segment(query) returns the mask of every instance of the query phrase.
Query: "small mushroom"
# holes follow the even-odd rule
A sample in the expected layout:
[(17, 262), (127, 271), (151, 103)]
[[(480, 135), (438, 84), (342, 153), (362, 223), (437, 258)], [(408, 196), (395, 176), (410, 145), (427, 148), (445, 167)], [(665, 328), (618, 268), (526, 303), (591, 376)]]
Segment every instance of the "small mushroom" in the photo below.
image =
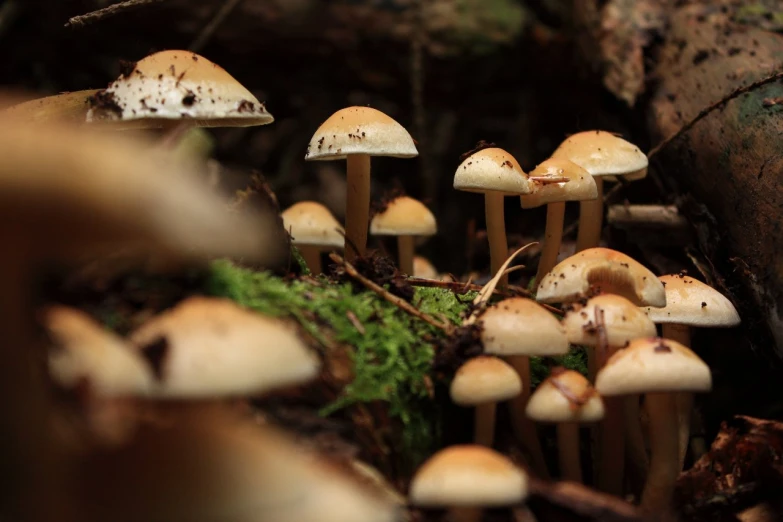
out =
[(370, 224), (370, 235), (390, 235), (398, 237), (398, 255), (400, 272), (410, 275), (414, 274), (413, 260), (414, 256), (414, 236), (431, 236), (437, 234), (437, 224), (434, 216), (428, 208), (420, 202), (407, 196), (400, 196), (387, 203), (385, 209), (373, 217)]
[(300, 251), (311, 272), (315, 275), (322, 273), (321, 252), (323, 248), (342, 248), (344, 243), (343, 228), (329, 210), (321, 204), (313, 201), (304, 201), (294, 204), (282, 213), (284, 228), (292, 235), (292, 242)]
[(427, 259), (421, 256), (414, 256), (413, 261), (413, 276), (417, 278), (437, 280), (441, 277), (438, 271), (432, 263)]

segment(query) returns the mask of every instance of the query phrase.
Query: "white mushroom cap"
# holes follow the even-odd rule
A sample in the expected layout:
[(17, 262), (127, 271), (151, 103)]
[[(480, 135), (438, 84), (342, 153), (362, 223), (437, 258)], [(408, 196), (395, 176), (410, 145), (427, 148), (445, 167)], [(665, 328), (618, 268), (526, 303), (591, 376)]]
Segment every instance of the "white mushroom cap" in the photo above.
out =
[(528, 481), (526, 474), (505, 457), (491, 449), (477, 445), (458, 445), (443, 449), (426, 461), (417, 472), (410, 485), (410, 500), (415, 505), (425, 507), (501, 507), (520, 503), (527, 497)]
[(555, 150), (551, 157), (568, 159), (584, 168), (593, 176), (624, 176), (628, 181), (644, 178), (647, 172), (648, 158), (637, 146), (609, 132), (598, 130), (590, 130), (571, 135)]
[(482, 326), (481, 339), (485, 353), (504, 356), (517, 355), (534, 355), (538, 356), (561, 355), (568, 352), (569, 346), (565, 329), (552, 313), (530, 299), (517, 297), (505, 299), (487, 308), (478, 319)]
[(486, 356), (478, 356), (467, 361), (458, 369), (451, 383), (450, 394), (452, 400), (456, 405), (469, 406), (503, 401), (517, 396), (521, 393), (522, 385), (521, 379), (513, 367), (496, 357)]
[(555, 176), (568, 178), (568, 182), (552, 183), (542, 183), (531, 179), (532, 193), (520, 196), (522, 208), (528, 209), (554, 202), (577, 201), (592, 200), (597, 198), (597, 186), (592, 176), (584, 169), (578, 165), (566, 159), (558, 158), (549, 158), (540, 164), (528, 174), (530, 178)]
[(151, 370), (145, 361), (120, 337), (103, 327), (83, 312), (72, 308), (58, 305), (46, 308), (42, 313), (42, 322), (53, 344), (49, 359), (49, 370), (55, 382), (64, 387), (72, 387), (85, 378), (97, 394), (103, 396), (144, 395), (152, 388), (153, 376)]
[(167, 121), (187, 118), (197, 120), (197, 125), (204, 127), (239, 127), (272, 124), (273, 118), (255, 96), (218, 65), (190, 51), (169, 50), (152, 54), (136, 63), (133, 70), (122, 75), (94, 97), (86, 117), (88, 122), (97, 121), (121, 122), (120, 127), (162, 127)]
[(339, 110), (322, 123), (311, 139), (307, 149), (305, 160), (335, 160), (344, 159), (351, 154), (366, 154), (372, 156), (385, 156), (403, 158), (417, 157), (418, 152), (411, 136), (399, 123), (381, 111), (368, 107), (354, 106)]
[(327, 208), (321, 204), (313, 201), (302, 201), (291, 206), (281, 214), (285, 229), (291, 233), (293, 245), (309, 245), (323, 247), (342, 247), (344, 243), (344, 236), (339, 232), (344, 231), (342, 226)]
[(453, 186), (457, 190), (482, 193), (491, 192), (500, 192), (507, 195), (528, 194), (533, 190), (527, 176), (514, 157), (503, 149), (491, 147), (476, 152), (464, 160), (457, 169), (454, 177)]
[(414, 256), (413, 261), (413, 276), (417, 278), (430, 279), (439, 279), (439, 273), (429, 260), (421, 256)]
[(427, 207), (417, 200), (406, 196), (400, 196), (389, 202), (384, 210), (373, 217), (370, 224), (370, 234), (375, 235), (391, 235), (395, 236), (404, 235), (429, 236), (437, 234), (437, 226), (435, 217)]
[(617, 351), (596, 375), (596, 389), (605, 396), (648, 393), (649, 392), (666, 392), (685, 391), (690, 392), (709, 391), (712, 385), (709, 367), (690, 349), (674, 341), (655, 337), (633, 340), (628, 347)]
[(604, 406), (601, 397), (584, 376), (575, 371), (560, 368), (540, 384), (530, 398), (526, 408), (526, 413), (529, 418), (539, 422), (563, 423), (568, 422), (595, 422), (601, 420), (604, 415)]
[(629, 256), (611, 249), (597, 247), (584, 250), (562, 261), (543, 277), (538, 286), (536, 297), (538, 301), (546, 303), (575, 301), (587, 295), (593, 286), (599, 287), (601, 291), (620, 295), (640, 306), (663, 307), (666, 303), (666, 294), (663, 286), (657, 277), (649, 270)]
[(318, 374), (320, 362), (295, 333), (278, 320), (244, 309), (227, 299), (190, 297), (172, 309), (153, 318), (133, 332), (129, 338), (148, 358), (155, 361), (159, 380), (151, 395), (168, 398), (207, 397), (260, 394), (275, 388), (307, 382)]
[(678, 274), (659, 276), (665, 287), (666, 297), (666, 306), (662, 308), (645, 308), (647, 315), (656, 323), (673, 323), (703, 327), (732, 327), (740, 324), (741, 320), (734, 305), (722, 294), (710, 286), (688, 276)]
[(655, 325), (640, 308), (621, 296), (610, 294), (604, 294), (589, 299), (584, 305), (576, 304), (566, 313), (562, 322), (566, 329), (569, 342), (580, 345), (595, 346), (599, 343), (596, 327), (596, 308), (600, 308), (603, 312), (603, 318), (609, 346), (616, 347), (622, 347), (632, 340), (641, 337), (653, 337), (657, 334)]

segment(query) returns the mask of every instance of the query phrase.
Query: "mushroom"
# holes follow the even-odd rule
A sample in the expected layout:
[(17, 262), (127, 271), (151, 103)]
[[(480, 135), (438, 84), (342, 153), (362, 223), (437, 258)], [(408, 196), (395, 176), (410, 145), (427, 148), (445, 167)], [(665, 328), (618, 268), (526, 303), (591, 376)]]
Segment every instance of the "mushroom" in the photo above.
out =
[(514, 368), (498, 358), (487, 356), (479, 356), (469, 360), (458, 369), (451, 383), (450, 390), (451, 399), (456, 404), (463, 406), (475, 406), (474, 438), (475, 443), (491, 447), (494, 439), (496, 403), (517, 396), (521, 393), (522, 383)]
[(512, 399), (509, 406), (512, 424), (515, 434), (522, 442), (530, 454), (533, 469), (542, 476), (546, 476), (548, 472), (534, 424), (526, 417), (525, 412), (530, 392), (531, 375), (530, 370), (530, 356), (547, 356), (567, 354), (569, 347), (565, 329), (549, 311), (530, 299), (516, 297), (506, 299), (488, 307), (478, 318), (481, 326), (481, 341), (484, 348), (484, 353), (504, 357), (517, 372), (522, 382), (522, 393)]
[[(486, 224), (489, 242), (492, 274), (496, 274), (508, 256), (508, 247), (505, 229), (504, 214), (504, 196), (529, 194), (532, 190), (528, 177), (513, 156), (501, 148), (491, 147), (477, 151), (463, 160), (457, 169), (454, 177), (453, 186), (456, 190), (484, 193)], [(504, 276), (499, 284), (504, 285), (508, 278)]]
[(346, 260), (351, 261), (358, 255), (364, 255), (366, 250), (370, 202), (370, 156), (387, 156), (401, 158), (409, 158), (417, 156), (418, 152), (411, 136), (399, 123), (382, 112), (369, 107), (348, 107), (338, 111), (331, 116), (317, 129), (308, 146), (305, 160), (347, 160), (346, 225)]
[[(678, 342), (687, 347), (691, 347), (691, 327), (718, 328), (739, 326), (741, 320), (734, 305), (721, 293), (700, 281), (682, 274), (660, 276), (660, 281), (665, 285), (666, 299), (666, 306), (661, 308), (646, 307), (645, 311), (654, 322), (662, 325), (662, 337)], [(682, 467), (688, 447), (693, 395), (689, 393), (682, 393), (677, 396), (680, 430), (680, 462)]]
[(118, 129), (140, 129), (161, 128), (166, 129), (168, 142), (173, 145), (186, 130), (193, 127), (243, 127), (269, 124), (275, 121), (262, 102), (220, 66), (193, 52), (180, 50), (167, 50), (152, 54), (133, 64), (105, 89), (98, 92), (90, 100), (90, 108), (86, 115), (86, 122), (102, 122)]
[[(593, 347), (600, 352), (588, 360), (594, 364), (589, 365), (590, 379), (594, 379), (598, 368), (602, 367), (611, 355), (635, 339), (652, 337), (656, 335), (655, 325), (636, 305), (621, 296), (610, 294), (605, 294), (591, 298), (583, 304), (575, 304), (566, 313), (562, 321), (570, 343)], [(625, 408), (623, 399), (605, 397), (606, 415), (600, 429), (600, 464), (598, 468), (598, 481), (601, 489), (615, 495), (622, 495), (624, 451)], [(636, 401), (637, 409), (628, 413), (635, 416), (630, 422), (638, 420), (638, 397)], [(598, 327), (605, 329), (606, 347), (601, 346), (602, 334)], [(634, 451), (638, 451), (640, 441), (634, 440)], [(598, 319), (599, 309), (602, 318)]]
[(315, 275), (322, 273), (321, 252), (323, 248), (341, 248), (344, 243), (344, 230), (342, 226), (327, 208), (321, 204), (313, 201), (305, 201), (294, 204), (282, 213), (284, 228), (292, 235), (292, 242), (300, 251), (311, 272)]
[(410, 502), (416, 506), (434, 508), (448, 508), (451, 522), (476, 522), (481, 518), (481, 508), (496, 508), (512, 506), (524, 502), (528, 493), (528, 478), (524, 471), (498, 452), (480, 445), (456, 445), (441, 450), (427, 460), (419, 469), (411, 481), (409, 494)]
[(526, 413), (528, 417), (539, 422), (557, 423), (557, 442), (561, 477), (566, 480), (582, 482), (579, 435), (579, 424), (600, 421), (604, 415), (604, 406), (600, 396), (585, 377), (575, 371), (559, 367), (552, 369), (549, 377), (539, 385), (527, 404)]
[(631, 143), (609, 132), (598, 130), (591, 130), (570, 135), (552, 154), (553, 158), (570, 160), (588, 171), (595, 179), (597, 190), (597, 197), (589, 201), (583, 201), (580, 205), (579, 228), (576, 247), (576, 252), (599, 246), (603, 219), (603, 176), (610, 180), (616, 180), (618, 176), (629, 182), (646, 177), (648, 164), (647, 156)]
[(441, 277), (439, 273), (429, 260), (421, 256), (414, 256), (413, 261), (413, 276), (417, 278), (437, 280)]
[(675, 341), (654, 337), (633, 340), (625, 349), (617, 351), (599, 372), (596, 379), (596, 387), (603, 397), (644, 393), (646, 409), (649, 414), (651, 451), (650, 466), (641, 500), (641, 508), (648, 513), (660, 514), (668, 509), (679, 471), (677, 414), (674, 392), (687, 391), (691, 392), (710, 391), (712, 383), (709, 367), (688, 348)]
[(428, 208), (420, 202), (407, 196), (400, 196), (385, 204), (385, 208), (373, 217), (370, 224), (370, 235), (387, 235), (398, 236), (398, 255), (400, 272), (410, 275), (414, 274), (413, 260), (414, 256), (414, 236), (431, 236), (437, 234), (437, 224), (434, 216)]
[(186, 299), (173, 308), (151, 319), (130, 334), (129, 339), (154, 368), (157, 380), (149, 396), (161, 398), (202, 398), (253, 395), (264, 393), (272, 389), (305, 382), (316, 376), (320, 367), (318, 359), (297, 336), (295, 332), (279, 320), (247, 310), (227, 299), (200, 297), (193, 296)]
[[(532, 189), (530, 194), (520, 196), (522, 209), (527, 209), (547, 205), (547, 212), (544, 244), (540, 258), (536, 277), (536, 281), (540, 281), (556, 264), (561, 244), (565, 210), (565, 202), (570, 201), (582, 201), (595, 199), (597, 195), (596, 183), (585, 169), (566, 159), (550, 158), (538, 165), (534, 170), (529, 173)], [(548, 182), (546, 178), (566, 180), (558, 182)]]
[(9, 116), (33, 123), (61, 122), (76, 123), (81, 123), (85, 121), (90, 99), (101, 90), (91, 89), (64, 93), (30, 100), (7, 107), (3, 112)]
[(651, 271), (632, 258), (620, 252), (606, 248), (596, 247), (581, 251), (559, 263), (539, 281), (536, 296), (537, 301), (545, 303), (571, 302), (587, 296), (592, 292), (610, 293), (623, 296), (639, 306), (663, 307), (666, 303), (666, 296), (663, 285)]

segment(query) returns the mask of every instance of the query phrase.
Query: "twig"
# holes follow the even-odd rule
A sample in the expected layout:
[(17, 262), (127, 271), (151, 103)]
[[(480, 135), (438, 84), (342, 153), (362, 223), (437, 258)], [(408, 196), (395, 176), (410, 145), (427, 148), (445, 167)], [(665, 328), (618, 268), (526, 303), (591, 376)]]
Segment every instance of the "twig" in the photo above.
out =
[(87, 25), (115, 15), (120, 14), (130, 9), (163, 2), (164, 0), (128, 0), (126, 1), (111, 5), (105, 8), (71, 18), (68, 21), (64, 27), (81, 28)]
[(610, 206), (607, 210), (607, 223), (618, 228), (631, 228), (638, 227), (659, 228), (673, 230), (682, 229), (687, 227), (687, 221), (683, 216), (679, 214), (676, 206), (672, 205), (626, 205), (621, 204)]
[(781, 71), (739, 88), (733, 91), (724, 97), (708, 106), (699, 112), (697, 116), (684, 125), (675, 133), (662, 141), (648, 152), (648, 158), (651, 158), (664, 148), (670, 143), (678, 138), (694, 127), (694, 125), (703, 119), (714, 111), (723, 107), (730, 101), (744, 94), (752, 91), (762, 86), (778, 80), (783, 79), (783, 71)]
[(349, 310), (345, 313), (347, 317), (354, 327), (360, 334), (365, 335), (366, 331), (363, 325), (355, 314), (355, 313)]
[(351, 264), (336, 253), (330, 253), (329, 257), (336, 263), (343, 266), (347, 274), (361, 283), (366, 287), (380, 296), (387, 301), (402, 309), (404, 311), (442, 330), (447, 333), (451, 333), (454, 329), (453, 325), (443, 323), (424, 313), (418, 310), (408, 302), (392, 294), (382, 287), (360, 274)]
[(190, 51), (197, 53), (201, 51), (213, 36), (215, 32), (236, 7), (240, 4), (242, 0), (225, 0), (222, 6), (218, 9), (209, 22), (189, 46)]

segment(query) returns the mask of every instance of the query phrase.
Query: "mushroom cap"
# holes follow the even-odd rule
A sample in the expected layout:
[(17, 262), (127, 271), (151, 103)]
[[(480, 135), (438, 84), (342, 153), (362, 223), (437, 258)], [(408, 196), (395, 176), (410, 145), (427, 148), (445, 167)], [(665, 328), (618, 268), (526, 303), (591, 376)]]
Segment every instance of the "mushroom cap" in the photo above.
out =
[(232, 215), (227, 209), (227, 201), (215, 194), (191, 172), (192, 167), (176, 161), (171, 155), (151, 150), (150, 142), (113, 133), (100, 132), (87, 126), (78, 127), (59, 123), (31, 124), (10, 116), (0, 121), (0, 214), (6, 231), (17, 231), (17, 237), (27, 237), (36, 251), (29, 254), (63, 258), (79, 258), (104, 249), (133, 247), (139, 250), (194, 259), (223, 256), (251, 259), (260, 264), (273, 262), (284, 253), (272, 239), (274, 227), (271, 213)]
[(579, 165), (585, 169), (593, 176), (621, 176), (630, 181), (644, 178), (647, 172), (648, 158), (637, 146), (609, 132), (598, 130), (591, 130), (574, 134), (565, 139), (552, 155), (553, 158), (565, 158)]
[(56, 95), (38, 98), (19, 103), (5, 109), (4, 114), (37, 123), (45, 123), (53, 121), (77, 123), (84, 123), (89, 106), (89, 99), (101, 90), (93, 89), (63, 93)]
[(268, 124), (274, 122), (273, 118), (258, 99), (220, 66), (190, 51), (168, 50), (152, 54), (137, 62), (132, 71), (123, 74), (105, 89), (93, 97), (85, 119), (89, 122), (97, 121), (114, 122), (121, 128), (150, 128), (161, 127), (171, 120), (195, 119), (197, 125), (203, 127), (242, 127)]
[(500, 192), (506, 195), (513, 195), (528, 194), (533, 190), (526, 174), (513, 156), (501, 148), (492, 147), (480, 150), (467, 158), (459, 165), (454, 176), (453, 187), (457, 190), (482, 193), (491, 192)]
[(582, 167), (564, 158), (548, 158), (527, 175), (531, 177), (559, 176), (568, 178), (569, 182), (553, 183), (541, 183), (534, 180), (530, 181), (532, 190), (530, 194), (520, 196), (522, 208), (528, 209), (554, 202), (577, 201), (592, 200), (597, 198), (597, 186), (592, 176)]
[(291, 233), (293, 245), (309, 245), (323, 247), (342, 247), (344, 243), (344, 236), (339, 232), (344, 231), (343, 227), (326, 207), (318, 202), (310, 201), (303, 201), (294, 204), (281, 213), (285, 229)]
[(522, 385), (521, 379), (513, 367), (497, 357), (487, 356), (478, 356), (467, 361), (458, 369), (451, 383), (450, 392), (452, 401), (458, 405), (469, 406), (503, 401), (517, 396), (521, 393)]
[(711, 374), (708, 366), (690, 349), (675, 341), (654, 337), (633, 340), (627, 347), (616, 352), (596, 375), (596, 389), (605, 396), (648, 393), (649, 392), (668, 392), (685, 391), (690, 392), (709, 391), (711, 387)]
[(661, 282), (665, 285), (666, 301), (666, 306), (659, 308), (645, 307), (646, 312), (652, 321), (656, 323), (674, 323), (692, 326), (709, 327), (730, 327), (739, 325), (741, 321), (737, 311), (733, 304), (722, 294), (710, 286), (700, 281), (685, 275), (676, 274), (660, 276)]
[(569, 346), (565, 329), (553, 314), (534, 301), (526, 298), (516, 297), (503, 300), (487, 308), (478, 319), (482, 325), (481, 340), (484, 347), (484, 353), (504, 356), (521, 355), (536, 355), (540, 356), (561, 355), (568, 352)]
[(632, 340), (641, 337), (653, 337), (657, 334), (655, 325), (641, 309), (625, 298), (614, 294), (603, 294), (590, 299), (584, 304), (575, 304), (573, 308), (566, 313), (562, 322), (566, 329), (569, 342), (580, 345), (595, 346), (599, 343), (596, 328), (595, 308), (600, 308), (603, 312), (603, 318), (609, 346), (616, 347), (622, 347)]
[(384, 210), (373, 217), (370, 224), (370, 234), (375, 235), (391, 235), (395, 236), (404, 235), (431, 236), (437, 233), (436, 219), (430, 210), (422, 203), (415, 199), (405, 196), (400, 196), (389, 202)]
[(144, 360), (121, 338), (95, 321), (82, 311), (64, 306), (56, 305), (45, 308), (42, 313), (42, 322), (53, 344), (49, 359), (49, 369), (54, 381), (66, 388), (72, 387), (85, 378), (96, 393), (103, 396), (144, 395), (152, 388), (153, 376), (151, 370)]
[(168, 398), (192, 398), (260, 394), (275, 388), (293, 385), (308, 381), (316, 376), (321, 363), (295, 333), (278, 320), (245, 309), (226, 299), (199, 297), (189, 297), (175, 307), (153, 318), (131, 333), (129, 339), (155, 366), (159, 378), (152, 392), (153, 396)]
[(439, 273), (429, 260), (421, 256), (414, 256), (413, 261), (413, 276), (417, 278), (430, 279), (434, 280), (439, 279)]
[(576, 371), (561, 369), (561, 371), (552, 374), (538, 386), (530, 398), (526, 407), (526, 413), (529, 418), (539, 422), (563, 423), (568, 422), (595, 422), (601, 420), (604, 416), (604, 405), (601, 397), (585, 377)]
[(598, 286), (603, 292), (621, 295), (639, 306), (663, 307), (666, 303), (666, 295), (662, 283), (651, 271), (632, 258), (620, 252), (610, 249), (597, 247), (584, 250), (562, 261), (543, 277), (538, 286), (536, 297), (538, 301), (546, 303), (575, 301), (587, 295), (593, 286)]
[(477, 445), (456, 445), (444, 449), (435, 454), (422, 465), (411, 482), (409, 497), (414, 505), (425, 507), (502, 507), (520, 503), (528, 496), (528, 480), (526, 474), (505, 457), (492, 449)]
[(322, 123), (311, 139), (304, 160), (341, 160), (352, 154), (366, 154), (372, 156), (384, 156), (402, 158), (411, 158), (419, 155), (412, 137), (397, 121), (377, 109), (360, 106), (353, 106), (339, 110)]

